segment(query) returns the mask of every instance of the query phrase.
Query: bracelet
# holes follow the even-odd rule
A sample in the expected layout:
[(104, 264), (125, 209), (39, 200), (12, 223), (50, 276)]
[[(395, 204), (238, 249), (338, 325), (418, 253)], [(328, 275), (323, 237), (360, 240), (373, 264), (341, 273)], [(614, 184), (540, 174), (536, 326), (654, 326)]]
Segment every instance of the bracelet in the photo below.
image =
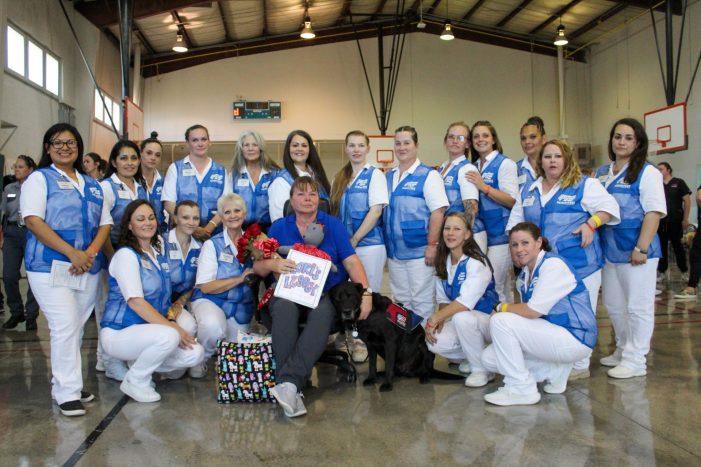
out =
[(175, 323), (176, 321), (175, 319), (169, 318), (168, 321), (171, 322)]
[(428, 242), (428, 246), (432, 246), (433, 247), (438, 246), (439, 242), (437, 241), (433, 242)]
[(585, 222), (585, 224), (591, 231), (593, 234), (596, 230), (596, 228), (592, 226), (587, 222)]
[(98, 254), (96, 250), (91, 245), (85, 250), (94, 257)]
[(601, 227), (602, 223), (602, 222), (599, 216), (595, 214), (591, 216), (591, 218), (595, 223), (597, 228)]
[(502, 303), (500, 307), (499, 312), (507, 312), (508, 310), (508, 303)]
[(634, 252), (635, 251), (642, 254), (646, 255), (648, 254), (648, 250), (646, 249), (642, 249), (636, 245), (634, 248)]
[(210, 220), (208, 223), (208, 224), (212, 224), (216, 229), (217, 225), (214, 221)]

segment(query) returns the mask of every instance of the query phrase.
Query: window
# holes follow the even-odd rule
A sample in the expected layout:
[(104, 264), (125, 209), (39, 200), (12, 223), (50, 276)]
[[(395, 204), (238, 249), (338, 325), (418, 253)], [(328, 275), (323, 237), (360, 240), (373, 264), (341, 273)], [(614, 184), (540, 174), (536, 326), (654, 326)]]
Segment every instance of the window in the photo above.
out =
[(59, 96), (60, 84), (60, 61), (51, 52), (30, 38), (18, 29), (8, 24), (6, 37), (7, 51), (6, 55), (7, 59), (6, 64), (7, 69), (15, 73), (24, 79), (56, 96)]
[(111, 127), (112, 123), (110, 119), (109, 113), (111, 113), (113, 121), (117, 131), (120, 131), (121, 121), (121, 105), (119, 101), (112, 98), (103, 91), (104, 101), (104, 106), (100, 94), (99, 89), (95, 89), (94, 118)]

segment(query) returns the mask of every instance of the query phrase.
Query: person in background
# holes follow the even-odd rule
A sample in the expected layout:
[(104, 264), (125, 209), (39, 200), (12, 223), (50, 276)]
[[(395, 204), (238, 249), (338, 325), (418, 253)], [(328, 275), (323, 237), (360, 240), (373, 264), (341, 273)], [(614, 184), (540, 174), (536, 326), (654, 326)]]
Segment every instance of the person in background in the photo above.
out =
[(222, 195), (232, 191), (229, 185), (230, 179), (225, 168), (220, 164), (212, 160), (208, 154), (211, 143), (208, 131), (204, 126), (197, 124), (188, 128), (185, 133), (185, 137), (190, 153), (184, 158), (175, 162), (169, 166), (163, 185), (162, 198), (165, 209), (171, 217), (177, 202), (187, 199), (195, 201), (200, 208), (200, 225), (194, 234), (195, 238), (201, 241), (208, 239), (213, 233), (220, 231), (221, 219), (216, 210), (218, 200)]
[(100, 163), (102, 159), (99, 154), (93, 152), (89, 152), (83, 156), (82, 164), (85, 174), (97, 180), (101, 179), (103, 175), (100, 171)]
[(144, 184), (149, 200), (153, 207), (157, 217), (159, 228), (159, 232), (165, 232), (167, 227), (166, 214), (161, 200), (164, 180), (158, 170), (161, 161), (163, 150), (161, 142), (157, 138), (159, 133), (152, 131), (149, 138), (142, 141), (140, 145), (141, 161), (141, 168)]
[(701, 232), (698, 230), (701, 229), (701, 184), (697, 189), (696, 195), (697, 211), (697, 229), (692, 242), (689, 255), (689, 264), (690, 270), (686, 288), (679, 293), (673, 297), (678, 300), (697, 300), (698, 284), (701, 277)]
[(240, 134), (236, 146), (231, 169), (232, 180), (231, 184), (232, 190), (243, 198), (246, 204), (247, 212), (244, 228), (256, 222), (265, 232), (271, 224), (268, 193), (271, 182), (275, 179), (280, 168), (274, 160), (267, 154), (263, 137), (257, 131), (247, 130)]
[(7, 301), (11, 314), (10, 318), (2, 325), (2, 329), (14, 329), (18, 324), (26, 321), (25, 327), (27, 331), (36, 330), (39, 308), (32, 291), (28, 286), (26, 305), (23, 303), (19, 286), (20, 270), (24, 257), (27, 231), (20, 212), (20, 197), (22, 185), (27, 178), (37, 167), (35, 162), (31, 157), (24, 155), (19, 155), (14, 165), (14, 173), (17, 181), (10, 184), (4, 188), (0, 210), (2, 214), (2, 230), (0, 234), (3, 256), (3, 282), (7, 296)]
[[(29, 231), (25, 251), (25, 264), (29, 283), (49, 325), (52, 375), (52, 396), (64, 416), (80, 416), (86, 413), (83, 403), (92, 401), (95, 395), (83, 390), (82, 370), (80, 346), (84, 325), (94, 307), (98, 284), (98, 273), (106, 261), (101, 249), (108, 238), (112, 220), (104, 200), (102, 188), (94, 178), (82, 175), (83, 140), (76, 128), (68, 124), (60, 123), (52, 126), (45, 133), (42, 144), (42, 157), (35, 172), (23, 183), (20, 210)], [(79, 278), (80, 284), (72, 285)]]
[(519, 189), (521, 192), (531, 186), (537, 177), (536, 169), (538, 162), (538, 158), (547, 139), (546, 133), (543, 120), (537, 116), (531, 116), (522, 126), (520, 132), (520, 141), (522, 149), (524, 153), (524, 157), (516, 163)]
[(686, 252), (682, 243), (682, 237), (689, 224), (688, 220), (691, 206), (691, 192), (684, 180), (672, 176), (673, 170), (670, 164), (666, 162), (661, 162), (656, 165), (663, 177), (665, 199), (668, 215), (661, 219), (657, 231), (660, 241), (662, 256), (659, 261), (657, 269), (657, 282), (662, 281), (668, 268), (668, 247), (670, 242), (674, 252), (677, 266), (681, 272), (683, 281), (688, 280), (687, 270)]

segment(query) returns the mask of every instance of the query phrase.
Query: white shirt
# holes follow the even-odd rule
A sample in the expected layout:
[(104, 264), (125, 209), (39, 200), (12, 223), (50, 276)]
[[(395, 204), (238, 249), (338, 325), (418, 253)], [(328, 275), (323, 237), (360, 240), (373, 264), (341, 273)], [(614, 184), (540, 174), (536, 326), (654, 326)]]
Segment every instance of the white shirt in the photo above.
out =
[(153, 192), (153, 188), (156, 184), (162, 177), (157, 169), (155, 172), (153, 180), (153, 184), (150, 186), (148, 185), (148, 181), (145, 181), (145, 188), (150, 196)]
[[(175, 229), (171, 229), (168, 233), (167, 237), (168, 239), (168, 243), (176, 245), (176, 250), (169, 250), (169, 259), (180, 259), (181, 263), (184, 264), (189, 254), (192, 250), (197, 250), (201, 248), (201, 243), (193, 237), (191, 237), (189, 246), (187, 252), (183, 252), (177, 238)], [(180, 258), (176, 258), (177, 255)]]
[[(620, 209), (615, 199), (603, 186), (597, 179), (588, 177), (585, 180), (584, 190), (581, 205), (588, 213), (592, 215), (599, 211), (603, 211), (611, 215), (611, 220), (606, 224), (613, 225), (620, 223)], [(560, 183), (555, 184), (546, 195), (542, 194), (543, 190), (542, 185), (543, 179), (540, 177), (534, 181), (525, 193), (527, 198), (533, 190), (538, 190), (540, 194), (541, 206), (545, 206), (560, 189)], [(511, 212), (506, 228), (507, 233), (517, 224), (524, 221), (523, 200), (519, 195)]]
[[(488, 266), (475, 259), (471, 259), (467, 262), (466, 271), (466, 277), (460, 287), (459, 295), (455, 300), (470, 310), (474, 310), (474, 307), (484, 294), (486, 289), (492, 278), (492, 274)], [(436, 300), (438, 304), (446, 304), (452, 302), (445, 293), (443, 286), (442, 280), (436, 276), (435, 280)], [(452, 283), (458, 264), (452, 265), (450, 255), (448, 255), (446, 262), (446, 266), (448, 273), (448, 283)], [(460, 262), (468, 257), (464, 254), (460, 260)]]
[[(246, 184), (243, 186), (249, 186), (254, 191), (257, 185), (254, 181), (249, 172), (245, 164), (240, 171), (239, 170), (240, 174), (246, 174), (246, 178), (239, 177), (237, 181), (237, 185)], [(268, 170), (261, 166), (261, 171), (259, 177), (259, 183), (263, 176), (269, 173)], [(232, 191), (233, 189), (233, 178), (234, 174), (232, 174)]]
[[(465, 177), (465, 174), (470, 171), (477, 171), (477, 168), (472, 163), (468, 162), (459, 169), (456, 176), (458, 177), (458, 183), (460, 190), (462, 200), (479, 200), (479, 191), (473, 183), (468, 181)], [(451, 162), (446, 160), (440, 167), (439, 173), (443, 173), (445, 168), (449, 163), (451, 167), (445, 172), (446, 177), (452, 168), (466, 160), (466, 156), (462, 155)], [(445, 179), (445, 175), (441, 178)]]
[[(216, 255), (216, 249), (211, 239), (206, 241), (205, 241), (201, 248), (198, 264), (196, 279), (196, 285), (199, 286), (216, 280), (219, 262), (219, 260)], [(234, 244), (225, 230), (224, 238), (225, 246), (229, 246), (233, 252), (234, 258), (238, 255), (238, 251), (235, 244)]]
[[(449, 206), (448, 198), (445, 192), (443, 181), (439, 173), (435, 170), (430, 170), (423, 187), (423, 193), (425, 201), (430, 211), (432, 212), (440, 208)], [(393, 181), (392, 185), (394, 191), (402, 180), (414, 172), (421, 162), (418, 158), (400, 177), (399, 172), (399, 167), (392, 168), (392, 173)]]
[[(271, 182), (268, 188), (269, 211), (272, 223), (283, 217), (283, 210), (286, 201), (290, 199), (290, 194), (291, 184), (286, 181), (283, 177), (278, 177)], [(300, 176), (309, 176), (314, 178), (313, 174), (308, 172), (297, 169), (298, 175)]]
[[(178, 176), (176, 164), (172, 163), (168, 168), (164, 181), (161, 199), (163, 201), (177, 202), (177, 180)], [(189, 155), (183, 159), (183, 163), (192, 167), (195, 172), (195, 174), (198, 184), (200, 184), (211, 168), (213, 163), (212, 159), (208, 157), (207, 164), (202, 172), (199, 172), (191, 161)], [(231, 185), (231, 178), (225, 169), (224, 186), (224, 194), (232, 192)]]
[[(667, 213), (666, 199), (664, 193), (664, 185), (662, 175), (657, 168), (651, 165), (645, 165), (642, 170), (643, 171), (639, 187), (640, 195), (640, 201), (642, 208), (645, 213), (652, 212), (660, 212), (663, 218)], [(599, 177), (600, 182), (607, 188), (628, 166), (627, 163), (617, 175), (613, 175), (613, 162), (609, 166), (608, 174)]]
[(144, 296), (139, 266), (139, 260), (146, 267), (155, 267), (160, 270), (162, 265), (157, 261), (153, 248), (149, 248), (146, 253), (151, 260), (141, 257), (137, 257), (130, 248), (120, 248), (114, 255), (109, 264), (109, 274), (115, 279), (126, 302), (132, 298), (143, 298)]
[[(549, 258), (544, 262), (540, 268), (539, 276), (530, 299), (527, 304), (530, 309), (543, 315), (547, 315), (553, 306), (575, 289), (576, 285), (576, 279), (566, 264), (559, 258)], [(530, 272), (527, 265), (523, 269), (526, 278), (525, 289), (528, 289)], [(545, 251), (541, 251), (538, 256), (536, 262), (536, 268), (544, 259)], [(521, 289), (521, 284), (519, 280), (517, 283), (519, 293)]]
[[(118, 187), (118, 196), (121, 198), (128, 199), (131, 201), (138, 199), (138, 189), (139, 185), (135, 180), (135, 189), (133, 192), (130, 187), (121, 181), (116, 173), (113, 173), (110, 178)], [(116, 202), (113, 189), (109, 181), (103, 179), (100, 183), (103, 190), (104, 202), (108, 207), (110, 213), (114, 207)]]
[[(381, 170), (377, 169), (373, 171), (368, 188), (368, 204), (370, 207), (378, 205), (386, 206), (389, 202), (388, 197), (388, 190), (386, 178), (384, 174)], [(349, 183), (348, 187), (352, 186), (363, 170), (375, 167), (368, 163), (366, 163), (364, 167), (357, 173)]]
[[(505, 159), (500, 166), (498, 172), (498, 176), (499, 184), (498, 189), (506, 193), (515, 199), (517, 199), (519, 191), (518, 184), (518, 171), (516, 163), (509, 158), (505, 156)], [(499, 152), (495, 150), (486, 156), (484, 167), (481, 167), (481, 159), (476, 160), (478, 170), (482, 173)]]
[[(30, 216), (36, 216), (45, 220), (47, 201), (47, 192), (46, 179), (42, 173), (34, 171), (25, 181), (22, 185), (22, 192), (25, 196), (20, 196), (20, 210), (22, 215), (25, 219)], [(80, 173), (76, 172), (78, 182), (69, 177), (66, 173), (52, 164), (52, 167), (65, 177), (79, 192), (81, 196), (84, 196), (85, 181), (83, 177)], [(103, 201), (102, 206), (102, 210), (99, 225), (112, 225), (113, 221), (107, 203)], [(103, 198), (105, 191), (103, 188)]]

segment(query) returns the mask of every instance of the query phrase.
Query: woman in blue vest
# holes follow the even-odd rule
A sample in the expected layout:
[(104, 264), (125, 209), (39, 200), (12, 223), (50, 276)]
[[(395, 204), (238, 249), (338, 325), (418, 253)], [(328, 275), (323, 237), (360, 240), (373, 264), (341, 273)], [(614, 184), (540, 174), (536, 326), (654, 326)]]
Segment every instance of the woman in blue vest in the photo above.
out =
[(189, 152), (186, 157), (171, 164), (168, 169), (163, 184), (162, 199), (164, 207), (168, 214), (172, 216), (176, 203), (186, 199), (196, 201), (200, 209), (200, 225), (193, 236), (202, 242), (214, 233), (220, 231), (221, 217), (216, 213), (217, 201), (223, 194), (231, 192), (230, 179), (225, 168), (220, 164), (212, 160), (208, 154), (211, 143), (208, 131), (204, 126), (197, 124), (188, 128), (185, 133), (185, 137)]
[(283, 210), (286, 201), (290, 200), (290, 190), (294, 180), (303, 175), (310, 176), (319, 183), (321, 191), (319, 199), (329, 201), (330, 184), (311, 136), (303, 130), (294, 130), (288, 135), (283, 152), (283, 169), (279, 171), (276, 177), (271, 183), (268, 190), (269, 200), (269, 211), (272, 222), (285, 216)]
[(429, 350), (450, 360), (467, 360), (472, 372), (465, 382), (466, 387), (482, 387), (494, 378), (493, 373), (488, 373), (481, 364), (481, 355), (489, 340), (489, 317), (498, 300), (490, 265), (474, 239), (467, 215), (461, 212), (452, 212), (447, 214), (444, 220), (435, 265), (436, 275), (435, 282), (436, 298), (439, 308), (427, 321), (425, 328)]
[(509, 278), (512, 265), (509, 253), (506, 226), (510, 211), (518, 194), (517, 165), (510, 159), (502, 154), (502, 147), (495, 129), (489, 121), (478, 121), (473, 125), (471, 135), (471, 147), (473, 154), (473, 161), (479, 170), (467, 172), (466, 178), (476, 186), (480, 193), (476, 230), (483, 228), (487, 231), (487, 255), (493, 268), (497, 291), (501, 301), (511, 301), (511, 283)]
[[(25, 250), (25, 264), (28, 280), (36, 299), (48, 322), (50, 331), (52, 382), (52, 396), (65, 416), (85, 415), (84, 403), (94, 399), (93, 395), (83, 390), (82, 371), (80, 347), (83, 327), (94, 307), (98, 284), (98, 274), (105, 260), (104, 255), (100, 252), (109, 235), (112, 220), (103, 200), (103, 191), (97, 181), (82, 174), (83, 141), (76, 128), (68, 124), (56, 124), (46, 131), (42, 145), (42, 156), (37, 169), (23, 182), (20, 209), (29, 232)], [(77, 289), (72, 286), (73, 279), (81, 279)]]
[(243, 234), (242, 227), (246, 214), (246, 205), (242, 198), (233, 192), (219, 198), (217, 208), (223, 221), (225, 229), (204, 243), (199, 256), (195, 290), (192, 297), (192, 309), (198, 325), (198, 338), (204, 347), (206, 359), (215, 353), (217, 340), (221, 339), (236, 342), (239, 330), (247, 331), (254, 312), (253, 296), (252, 289), (244, 282), (247, 275), (254, 273), (249, 264), (240, 264), (237, 258), (238, 251), (236, 245)]
[(483, 251), (487, 251), (487, 235), (481, 223), (475, 224), (479, 201), (479, 192), (474, 184), (468, 181), (464, 175), (469, 171), (478, 171), (468, 158), (470, 143), (470, 129), (468, 125), (461, 121), (452, 123), (448, 127), (444, 136), (444, 144), (448, 153), (448, 159), (438, 169), (444, 182), (444, 187), (450, 204), (446, 212), (466, 212), (471, 222), (475, 240)]
[(386, 174), (389, 196), (389, 203), (383, 213), (383, 225), (388, 256), (388, 267), (390, 279), (390, 285), (394, 300), (401, 303), (425, 319), (433, 313), (435, 288), (433, 282), (434, 266), (444, 213), (449, 203), (439, 173), (422, 163), (418, 158), (418, 135), (415, 129), (409, 126), (401, 126), (395, 132), (394, 150), (399, 164)]
[(604, 226), (602, 230), (602, 242), (605, 261), (602, 276), (602, 301), (610, 316), (616, 336), (616, 349), (613, 354), (601, 359), (601, 365), (612, 367), (607, 374), (615, 378), (628, 378), (646, 375), (646, 356), (649, 351), (654, 325), (654, 297), (657, 264), (661, 255), (660, 243), (656, 233), (660, 219), (667, 214), (662, 175), (655, 166), (647, 162), (648, 139), (644, 127), (635, 119), (625, 118), (616, 122), (611, 129), (608, 149), (609, 157), (613, 162), (599, 168), (596, 175), (619, 204), (621, 222), (615, 226)]
[(498, 406), (537, 404), (541, 397), (535, 384), (545, 380), (544, 392), (551, 394), (560, 394), (565, 391), (573, 363), (589, 356), (597, 341), (596, 319), (590, 304), (588, 292), (575, 270), (559, 256), (550, 252), (549, 244), (535, 224), (524, 222), (514, 226), (509, 235), (511, 254), (515, 264), (522, 269), (517, 282), (521, 303), (498, 303), (488, 325), (493, 343), (482, 353), (482, 364), (488, 371), (504, 375), (504, 386), (484, 396), (485, 401)]
[[(578, 273), (589, 293), (592, 309), (596, 312), (599, 291), (601, 284), (601, 269), (604, 262), (598, 228), (603, 224), (617, 224), (619, 220), (619, 207), (614, 197), (610, 195), (597, 179), (582, 176), (571, 147), (561, 140), (551, 140), (546, 143), (539, 156), (536, 168), (539, 177), (529, 187), (525, 187), (511, 212), (507, 229), (523, 221), (531, 222), (539, 226), (543, 234), (549, 241), (553, 251), (565, 259)], [(569, 380), (589, 377), (589, 359), (576, 363)]]
[(255, 130), (247, 130), (240, 134), (236, 146), (231, 171), (232, 180), (231, 184), (232, 190), (244, 199), (247, 207), (247, 214), (244, 227), (256, 222), (264, 231), (271, 225), (271, 221), (269, 209), (268, 188), (280, 169), (276, 162), (269, 157), (266, 151), (264, 138)]
[(165, 217), (165, 211), (161, 199), (164, 180), (158, 170), (160, 164), (163, 151), (161, 142), (157, 138), (159, 133), (152, 131), (150, 137), (141, 142), (140, 146), (142, 175), (144, 180), (144, 186), (148, 194), (148, 198), (155, 210), (159, 227), (159, 232), (165, 232), (167, 225)]
[(516, 163), (517, 169), (519, 192), (530, 187), (537, 177), (536, 168), (538, 164), (538, 158), (543, 147), (547, 139), (543, 120), (537, 116), (531, 116), (522, 126), (520, 132), (520, 141), (522, 149), (524, 153), (524, 157)]
[(201, 364), (205, 352), (193, 336), (181, 327), (175, 319), (168, 319), (167, 314), (171, 304), (171, 283), (168, 261), (158, 233), (158, 222), (153, 208), (147, 200), (132, 201), (125, 209), (120, 230), (119, 248), (109, 263), (109, 295), (101, 325), (101, 339), (105, 354), (115, 359), (132, 362), (120, 386), (121, 391), (138, 402), (155, 402), (161, 399), (160, 394), (155, 391), (152, 378), (154, 372), (167, 373), (179, 371)]
[(102, 177), (100, 173), (100, 164), (102, 160), (99, 154), (93, 152), (89, 152), (83, 156), (82, 163), (83, 169), (85, 174), (97, 180), (101, 179)]

